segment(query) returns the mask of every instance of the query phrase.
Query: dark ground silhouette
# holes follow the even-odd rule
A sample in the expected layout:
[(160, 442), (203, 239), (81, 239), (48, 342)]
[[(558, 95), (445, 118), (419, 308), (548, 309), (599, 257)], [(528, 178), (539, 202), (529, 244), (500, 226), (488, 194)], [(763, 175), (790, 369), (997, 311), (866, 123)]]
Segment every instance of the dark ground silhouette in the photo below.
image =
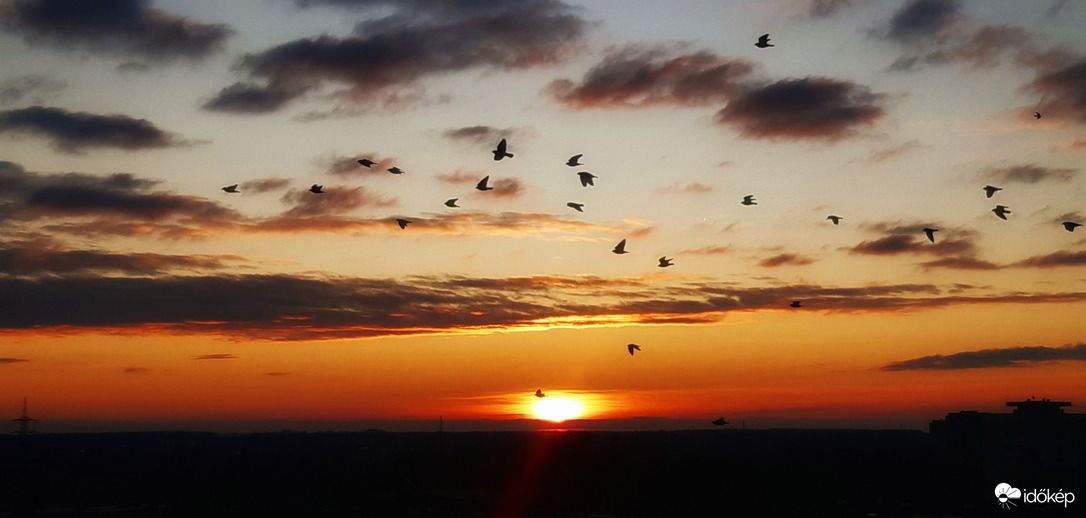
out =
[[(417, 433), (357, 432), (229, 434), (166, 432), (0, 436), (0, 459), (5, 481), (0, 488), (0, 516), (437, 516), (524, 517), (789, 516), (1074, 516), (1086, 506), (1084, 466), (1053, 469), (1032, 464), (1029, 459), (982, 460), (966, 450), (947, 450), (936, 445), (925, 432), (902, 430), (721, 430), (658, 432), (604, 432), (590, 431)], [(999, 508), (991, 489), (1001, 482), (1079, 492), (1082, 503), (1067, 510), (1053, 505), (1006, 510)]]

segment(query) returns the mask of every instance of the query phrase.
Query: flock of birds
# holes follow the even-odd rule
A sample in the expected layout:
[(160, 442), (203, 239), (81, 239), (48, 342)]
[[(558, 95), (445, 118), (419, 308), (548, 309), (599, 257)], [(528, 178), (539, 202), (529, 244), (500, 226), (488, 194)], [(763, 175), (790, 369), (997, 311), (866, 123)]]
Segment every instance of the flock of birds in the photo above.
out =
[[(500, 161), (506, 158), (513, 158), (515, 154), (508, 152), (508, 141), (503, 137), (492, 152), (495, 161)], [(582, 187), (593, 187), (597, 176), (587, 171), (579, 171), (577, 175)], [(1000, 204), (991, 210), (999, 219), (1008, 220), (1007, 215), (1011, 213), (1009, 207)], [(763, 49), (773, 47), (768, 33), (759, 37), (754, 46)], [(477, 190), (486, 192), (494, 189), (488, 185), (490, 176), (486, 175), (474, 186)], [(564, 164), (570, 167), (577, 167), (585, 165), (580, 161), (584, 154), (577, 154), (570, 157)], [(627, 239), (622, 239), (611, 251), (619, 255), (630, 253), (626, 248)], [(991, 198), (1003, 188), (985, 184), (983, 188), (987, 198)], [(743, 197), (739, 204), (746, 206), (753, 206), (758, 204), (752, 193)], [(663, 256), (658, 259), (658, 268), (666, 268), (674, 265), (673, 259)], [(1062, 225), (1068, 232), (1072, 232), (1083, 224), (1065, 220)], [(925, 227), (922, 230), (930, 242), (934, 243), (936, 228)], [(363, 167), (370, 168), (378, 163), (368, 157), (356, 160)], [(565, 205), (579, 212), (584, 212), (584, 204), (571, 201)], [(239, 183), (221, 188), (225, 193), (239, 193)], [(323, 185), (313, 184), (308, 191), (314, 194), (324, 194)], [(638, 345), (631, 343), (626, 345), (628, 352), (631, 356), (642, 348)], [(831, 214), (825, 218), (835, 225), (840, 225), (841, 216)], [(460, 208), (457, 204), (458, 198), (450, 198), (443, 203), (450, 208)], [(402, 230), (412, 221), (397, 217), (395, 221)], [(394, 166), (386, 171), (397, 176), (406, 172)], [(802, 302), (798, 300), (790, 302), (789, 308), (802, 308)], [(720, 427), (728, 423), (721, 418), (711, 422)], [(539, 398), (547, 397), (541, 388), (534, 395)], [(1038, 111), (1032, 116), (1039, 120), (1042, 116)]]

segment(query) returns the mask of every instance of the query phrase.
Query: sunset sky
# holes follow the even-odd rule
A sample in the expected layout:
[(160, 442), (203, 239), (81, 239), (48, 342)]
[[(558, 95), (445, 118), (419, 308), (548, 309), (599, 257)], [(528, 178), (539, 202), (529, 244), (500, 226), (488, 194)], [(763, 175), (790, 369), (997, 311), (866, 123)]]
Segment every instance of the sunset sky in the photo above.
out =
[[(0, 415), (19, 416), (25, 396), (39, 431), (151, 429), (435, 429), (439, 415), (449, 430), (533, 427), (537, 389), (584, 406), (575, 427), (621, 429), (708, 427), (718, 416), (747, 427), (802, 426), (926, 427), (927, 421), (964, 409), (1005, 412), (1004, 401), (1046, 397), (1086, 405), (1086, 227), (1069, 232), (1062, 222), (1086, 223), (1086, 10), (1080, 2), (963, 0), (571, 1), (523, 0), (0, 0)], [(495, 161), (491, 151), (503, 137), (514, 157)], [(594, 186), (581, 187), (580, 171), (596, 175)], [(991, 212), (998, 204), (1011, 210), (1004, 221)], [(766, 32), (773, 48), (753, 45)], [(492, 191), (474, 189), (487, 174)], [(611, 253), (622, 238), (629, 254)]]

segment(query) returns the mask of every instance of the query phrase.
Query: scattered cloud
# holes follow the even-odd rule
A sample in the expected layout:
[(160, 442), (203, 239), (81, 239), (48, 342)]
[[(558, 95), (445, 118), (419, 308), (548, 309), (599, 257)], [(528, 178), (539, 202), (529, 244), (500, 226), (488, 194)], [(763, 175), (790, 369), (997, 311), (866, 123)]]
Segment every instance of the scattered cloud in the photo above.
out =
[(515, 198), (522, 195), (527, 191), (525, 186), (518, 178), (500, 178), (489, 183), (493, 188), (490, 194), (495, 197), (504, 198)]
[(1075, 53), (1065, 47), (1045, 47), (1038, 39), (1022, 28), (1008, 25), (988, 25), (972, 28), (958, 0), (912, 0), (903, 4), (883, 28), (874, 32), (876, 36), (899, 44), (903, 52), (887, 69), (891, 71), (906, 72), (930, 65), (960, 64), (974, 70), (990, 69), (1005, 63), (1042, 72), (1070, 64), (1075, 58)]
[[(354, 176), (389, 175), (388, 169), (397, 164), (397, 159), (393, 157), (381, 158), (377, 153), (367, 153), (354, 156), (328, 156), (317, 159), (316, 162), (320, 167), (324, 168), (326, 173), (332, 175), (349, 177)], [(358, 160), (364, 158), (372, 160), (376, 162), (368, 168), (358, 163)]]
[(238, 359), (239, 357), (232, 354), (220, 353), (214, 354), (207, 354), (203, 355), (193, 356), (192, 359), (197, 360), (219, 360)]
[(291, 101), (300, 97), (306, 92), (307, 88), (303, 86), (289, 87), (278, 85), (262, 85), (249, 82), (238, 82), (224, 88), (202, 104), (204, 110), (242, 114), (259, 114), (273, 112), (280, 110)]
[(889, 20), (881, 35), (887, 39), (900, 43), (914, 45), (927, 43), (931, 40), (938, 40), (945, 37), (951, 28), (962, 19), (959, 2), (955, 0), (909, 0), (902, 5)]
[(232, 93), (254, 94), (258, 99), (273, 98), (275, 102), (255, 104), (261, 114), (280, 109), (303, 92), (323, 85), (346, 86), (337, 96), (355, 105), (373, 108), (396, 109), (422, 102), (426, 96), (418, 80), (426, 77), (470, 70), (514, 70), (561, 63), (576, 51), (585, 31), (585, 22), (573, 13), (573, 9), (561, 2), (503, 2), (491, 4), (492, 9), (473, 9), (459, 3), (450, 4), (418, 1), (405, 3), (389, 2), (301, 2), (300, 6), (325, 5), (381, 6), (392, 15), (358, 24), (351, 36), (341, 38), (328, 35), (294, 40), (241, 58), (238, 68), (249, 76), (249, 80), (226, 88), (209, 102), (207, 106), (237, 106), (225, 99)]
[(0, 28), (6, 32), (21, 34), (28, 45), (80, 50), (127, 57), (134, 55), (146, 60), (168, 62), (180, 59), (196, 60), (217, 52), (233, 32), (228, 26), (220, 24), (202, 24), (171, 13), (148, 7), (148, 0), (98, 0), (89, 2), (78, 0), (19, 0), (6, 3), (0, 11)]
[(942, 268), (948, 269), (967, 270), (993, 270), (1001, 268), (999, 265), (988, 261), (966, 256), (954, 256), (950, 257), (946, 257), (931, 261), (921, 263), (921, 267), (926, 270)]
[(783, 253), (761, 260), (758, 264), (763, 267), (771, 268), (788, 265), (806, 265), (814, 263), (816, 260), (791, 253)]
[(1065, 67), (1056, 69), (1040, 75), (1031, 83), (1030, 88), (1043, 96), (1039, 109), (1047, 117), (1068, 120), (1078, 124), (1086, 123), (1086, 102), (1084, 102), (1083, 93), (1086, 89), (1086, 60), (1081, 59), (1076, 62)]
[(0, 275), (75, 274), (93, 272), (103, 273), (148, 274), (177, 270), (222, 269), (232, 262), (244, 261), (243, 257), (231, 255), (172, 255), (149, 253), (123, 253), (92, 250), (74, 250), (60, 249), (31, 242), (0, 244)]
[(1079, 343), (1062, 347), (1032, 346), (960, 352), (948, 355), (934, 355), (890, 363), (881, 368), (887, 371), (922, 370), (954, 370), (999, 367), (1029, 367), (1043, 362), (1066, 361), (1086, 361), (1086, 344)]
[(371, 191), (364, 187), (347, 187), (339, 186), (332, 188), (326, 188), (322, 194), (317, 195), (302, 189), (290, 189), (280, 200), (293, 206), (282, 214), (286, 217), (306, 217), (330, 214), (342, 214), (363, 207), (389, 207), (398, 204), (398, 200)]
[(823, 18), (828, 17), (855, 5), (856, 0), (812, 0), (808, 15), (814, 18)]
[(741, 131), (743, 136), (750, 138), (775, 140), (808, 139), (835, 141), (859, 134), (859, 128), (872, 125), (886, 113), (881, 103), (887, 95), (870, 92), (868, 88), (849, 81), (820, 77), (810, 77), (802, 79), (786, 79), (746, 91), (731, 101), (717, 113), (716, 119), (718, 123), (735, 127)]
[(142, 374), (150, 371), (149, 369), (141, 367), (126, 367), (123, 371), (123, 373), (128, 374)]
[(291, 184), (292, 180), (281, 178), (265, 178), (241, 182), (239, 186), (239, 190), (244, 193), (260, 193), (271, 192), (281, 190), (287, 187)]
[(20, 109), (0, 111), (0, 132), (28, 133), (49, 138), (57, 150), (69, 153), (78, 153), (87, 148), (115, 148), (130, 151), (190, 145), (190, 142), (180, 140), (174, 135), (160, 129), (146, 119), (136, 119), (123, 114), (103, 115), (84, 112), (72, 112), (59, 108), (34, 106)]
[(1086, 265), (1086, 251), (1068, 252), (1070, 251), (1058, 251), (1049, 254), (1034, 256), (1014, 263), (1010, 266), (1023, 267), (1046, 268), (1053, 267), (1078, 266), (1080, 267)]
[(40, 104), (53, 97), (68, 87), (68, 83), (51, 76), (33, 74), (10, 78), (0, 82), (0, 105), (8, 105), (23, 102), (24, 98), (28, 100), (30, 104)]
[[(882, 236), (877, 238), (866, 240), (848, 249), (850, 254), (884, 256), (907, 255), (927, 255), (936, 256), (947, 261), (935, 261), (921, 264), (926, 268), (965, 266), (976, 256), (978, 248), (975, 242), (976, 232), (970, 229), (950, 227), (929, 223), (882, 222), (863, 225), (862, 230)], [(923, 230), (926, 226), (940, 229), (935, 234), (935, 243), (929, 242)]]
[(658, 188), (657, 191), (664, 194), (707, 194), (712, 192), (714, 188), (710, 185), (707, 185), (696, 182), (685, 184), (677, 182), (669, 186)]
[(567, 79), (554, 80), (544, 90), (566, 106), (576, 109), (599, 108), (635, 108), (659, 105), (698, 106), (725, 101), (738, 92), (740, 82), (750, 76), (755, 66), (745, 59), (730, 60), (705, 51), (689, 54), (679, 54), (675, 48), (630, 46), (612, 50), (577, 83)]
[(462, 169), (457, 169), (455, 172), (451, 173), (440, 174), (435, 177), (442, 182), (455, 185), (465, 185), (469, 184), (474, 185), (478, 183), (481, 179), (488, 174), (483, 171), (466, 171)]
[(896, 161), (909, 151), (922, 147), (918, 140), (914, 139), (904, 143), (872, 151), (865, 159), (857, 159), (857, 161), (868, 164), (878, 164), (892, 162)]
[(726, 246), (708, 246), (695, 249), (687, 249), (679, 252), (679, 255), (717, 255), (733, 253), (733, 248)]
[(502, 129), (484, 125), (470, 126), (450, 129), (443, 132), (443, 136), (452, 140), (467, 141), (475, 144), (486, 145), (494, 145), (503, 138), (510, 138), (517, 130), (514, 128), (508, 128)]
[(1078, 169), (1045, 167), (1035, 164), (1027, 164), (987, 169), (983, 174), (984, 178), (996, 182), (1013, 182), (1031, 184), (1048, 181), (1065, 182), (1072, 180), (1078, 175)]

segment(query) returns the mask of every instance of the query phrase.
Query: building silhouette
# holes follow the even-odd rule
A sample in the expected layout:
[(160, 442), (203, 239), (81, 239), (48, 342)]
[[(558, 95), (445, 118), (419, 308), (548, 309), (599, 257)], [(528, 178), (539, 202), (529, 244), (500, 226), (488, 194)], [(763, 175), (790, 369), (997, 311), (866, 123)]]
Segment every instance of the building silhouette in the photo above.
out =
[(933, 444), (943, 452), (971, 457), (989, 466), (1016, 466), (1049, 469), (1071, 468), (1076, 469), (1086, 468), (1086, 414), (1065, 413), (1064, 407), (1072, 406), (1070, 402), (1031, 399), (1007, 402), (1006, 406), (1016, 408), (1012, 413), (989, 413), (974, 411), (964, 411), (948, 414), (945, 418), (931, 421), (929, 431)]

